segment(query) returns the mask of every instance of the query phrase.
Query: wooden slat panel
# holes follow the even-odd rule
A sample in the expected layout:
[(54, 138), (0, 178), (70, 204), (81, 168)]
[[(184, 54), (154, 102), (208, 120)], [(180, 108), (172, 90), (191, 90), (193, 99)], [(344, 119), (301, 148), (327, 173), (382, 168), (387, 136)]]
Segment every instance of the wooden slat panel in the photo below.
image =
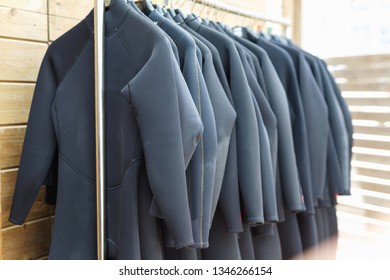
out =
[(381, 164), (389, 164), (390, 166), (390, 157), (386, 156), (373, 155), (365, 154), (354, 153), (353, 157), (355, 158), (353, 159), (360, 161), (376, 163)]
[[(390, 127), (386, 125), (390, 123), (390, 114), (388, 109), (390, 105), (390, 54), (376, 55), (336, 58), (327, 60), (337, 80), (352, 113), (354, 129), (354, 140), (351, 185), (352, 197), (339, 197), (337, 209), (341, 237), (340, 245), (352, 244), (348, 251), (358, 246), (355, 245), (364, 244), (368, 250), (374, 241), (380, 243), (380, 239), (387, 240), (390, 217)], [(352, 221), (347, 217), (353, 217)]]
[(388, 171), (373, 169), (366, 168), (362, 167), (354, 167), (354, 169), (359, 175), (368, 176), (385, 179), (390, 180), (390, 172)]
[(8, 8), (0, 7), (0, 36), (15, 38), (27, 39), (41, 41), (47, 41), (47, 30), (48, 26), (47, 21), (47, 15), (45, 14), (38, 13), (16, 9), (17, 8)]
[(355, 98), (368, 98), (366, 99), (375, 98), (390, 98), (390, 92), (376, 91), (344, 91), (343, 93), (342, 91), (342, 96), (347, 100)]
[[(379, 206), (384, 207), (390, 208), (390, 204), (389, 200), (377, 198), (376, 197), (364, 196), (363, 197), (363, 201), (366, 203)], [(390, 218), (390, 215), (389, 216)]]
[(361, 85), (370, 84), (385, 84), (389, 85), (390, 81), (389, 77), (388, 76), (382, 77), (384, 76), (377, 76), (371, 77), (362, 76), (358, 77), (350, 77), (346, 79), (344, 78), (339, 78), (343, 81), (347, 81), (349, 85), (350, 84), (357, 85), (363, 84)]
[(375, 82), (373, 83), (368, 83), (364, 84), (360, 83), (351, 83), (339, 84), (339, 88), (340, 87), (342, 91), (390, 91), (390, 87), (389, 83), (379, 83)]
[(353, 106), (390, 106), (390, 98), (347, 98), (346, 100), (348, 105)]
[[(352, 178), (353, 183), (353, 187), (356, 188), (366, 189), (367, 190), (379, 192), (387, 194), (390, 194), (390, 185), (381, 184), (377, 184), (372, 182), (368, 182), (360, 180), (355, 180)], [(372, 177), (371, 178), (375, 180), (377, 178)]]
[(0, 83), (0, 125), (21, 124), (27, 122), (32, 98), (34, 89), (34, 84), (27, 84), (5, 83)]
[(25, 126), (17, 126), (13, 127), (0, 127), (0, 169), (3, 169), (15, 167), (19, 165), (20, 158), (25, 134), (26, 128)]
[(364, 216), (366, 214), (366, 210), (357, 208), (356, 207), (352, 207), (341, 203), (338, 203), (337, 208), (337, 210), (341, 212), (352, 213), (358, 215)]
[(16, 8), (46, 14), (47, 12), (47, 0), (16, 0), (18, 1), (12, 0), (0, 0), (0, 6), (2, 6)]
[(18, 169), (10, 169), (6, 170), (1, 170), (0, 173), (0, 186), (1, 194), (0, 198), (10, 197), (13, 195), (18, 171)]
[(359, 147), (363, 147), (377, 149), (382, 149), (389, 150), (390, 148), (390, 143), (388, 142), (378, 141), (374, 141), (358, 139), (354, 139), (354, 146)]
[[(0, 260), (2, 260), (3, 259), (2, 254), (3, 251), (2, 246), (2, 241), (3, 243), (2, 236), (2, 222), (0, 219)], [(2, 181), (0, 177), (0, 197), (1, 199), (2, 193), (2, 184), (3, 186)], [(0, 215), (2, 216), (2, 212), (1, 201), (0, 199)]]
[(353, 128), (355, 133), (363, 134), (367, 134), (382, 135), (390, 136), (390, 127), (379, 126), (375, 127), (363, 126), (354, 126), (354, 128)]
[(353, 159), (351, 162), (352, 166), (357, 167), (365, 168), (382, 171), (388, 171), (390, 176), (390, 165), (388, 164), (378, 164), (362, 161), (358, 161)]
[(388, 54), (378, 54), (376, 55), (355, 56), (342, 57), (338, 57), (326, 59), (326, 63), (329, 65), (354, 65), (358, 64), (369, 65), (369, 66), (376, 63), (390, 62), (390, 55)]
[(2, 231), (3, 237), (3, 259), (11, 260), (20, 259), (37, 259), (48, 255), (50, 243), (50, 218), (27, 223), (22, 226), (17, 226), (5, 229)]
[(49, 19), (49, 40), (52, 41), (56, 40), (56, 39), (80, 22), (80, 20), (56, 16), (51, 16), (50, 14)]
[(2, 232), (0, 229), (0, 260), (3, 260), (3, 255), (2, 251), (3, 253), (3, 247), (2, 245), (3, 241)]
[(363, 65), (360, 67), (356, 66), (340, 70), (334, 71), (333, 70), (332, 75), (337, 78), (345, 78), (350, 79), (363, 78), (361, 77), (368, 78), (389, 77), (390, 77), (390, 61), (388, 64), (382, 65), (375, 67), (371, 66), (368, 70), (367, 65)]
[[(51, 216), (51, 206), (45, 203), (45, 190), (46, 189), (42, 188), (38, 195), (36, 200), (31, 209), (26, 219), (26, 222)], [(13, 224), (8, 221), (11, 206), (12, 202), (12, 196), (7, 196), (9, 197), (2, 197), (1, 201), (2, 213), (2, 228), (4, 228), (12, 226)]]
[[(2, 218), (3, 224), (3, 228), (12, 225), (8, 222), (8, 218), (16, 181), (18, 169), (11, 169), (7, 170), (2, 170), (0, 173), (1, 197), (0, 203), (1, 205), (1, 210), (3, 210)], [(45, 203), (45, 190), (43, 186), (37, 199), (32, 208), (26, 220), (26, 221), (30, 221), (52, 215), (55, 208), (50, 206)]]
[(351, 112), (352, 117), (353, 119), (366, 120), (377, 120), (375, 121), (385, 122), (390, 121), (390, 113), (382, 113), (364, 112)]
[(47, 44), (41, 43), (24, 42), (20, 41), (4, 39), (0, 39), (0, 81), (36, 81), (38, 70), (45, 52), (47, 48)]
[(80, 20), (86, 16), (94, 6), (93, 0), (50, 0), (49, 3), (49, 15), (71, 18)]
[(338, 210), (344, 212), (348, 213), (357, 214), (374, 219), (382, 219), (385, 217), (390, 217), (390, 215), (373, 210), (368, 209), (364, 209), (365, 206), (369, 207), (368, 205), (360, 202), (353, 202), (351, 201), (350, 203), (346, 203), (340, 202), (339, 205)]

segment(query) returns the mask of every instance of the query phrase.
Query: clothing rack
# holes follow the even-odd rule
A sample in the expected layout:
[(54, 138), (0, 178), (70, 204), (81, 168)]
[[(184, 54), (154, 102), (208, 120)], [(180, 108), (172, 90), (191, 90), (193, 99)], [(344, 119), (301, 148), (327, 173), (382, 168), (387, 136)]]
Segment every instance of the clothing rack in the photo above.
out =
[(282, 25), (282, 26), (287, 27), (291, 26), (291, 22), (289, 19), (285, 18), (277, 18), (268, 16), (264, 14), (247, 9), (242, 8), (217, 0), (194, 0), (194, 2), (199, 4), (213, 8), (219, 10), (224, 11), (228, 13), (237, 15), (250, 18), (256, 19), (260, 21), (270, 22)]
[(104, 99), (104, 15), (105, 7), (109, 6), (111, 2), (110, 0), (94, 0), (94, 48), (95, 94), (95, 131), (96, 153), (96, 202), (97, 224), (97, 260), (104, 260), (105, 254), (105, 180), (105, 129), (104, 124), (105, 120)]
[[(96, 193), (97, 235), (97, 260), (104, 260), (105, 254), (105, 185), (106, 181), (105, 156), (105, 129), (104, 124), (105, 120), (104, 99), (104, 15), (105, 7), (109, 7), (111, 0), (94, 0), (94, 42), (95, 88), (95, 128), (96, 132), (95, 136), (96, 148)], [(260, 21), (264, 21), (279, 24), (288, 28), (291, 24), (289, 20), (284, 18), (274, 18), (246, 9), (241, 8), (216, 0), (195, 0), (193, 2), (206, 6), (240, 16), (256, 19)]]

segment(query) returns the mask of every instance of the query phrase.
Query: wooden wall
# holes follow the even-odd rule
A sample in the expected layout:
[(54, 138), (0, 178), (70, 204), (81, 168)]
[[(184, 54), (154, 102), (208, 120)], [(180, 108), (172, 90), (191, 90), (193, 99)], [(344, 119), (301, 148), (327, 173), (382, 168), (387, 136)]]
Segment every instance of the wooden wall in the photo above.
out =
[[(85, 17), (93, 6), (93, 0), (0, 0), (0, 215), (0, 259), (38, 259), (47, 257), (50, 243), (51, 223), (54, 210), (45, 204), (43, 187), (24, 225), (16, 226), (8, 222), (8, 217), (14, 189), (30, 105), (40, 64), (49, 44)], [(234, 4), (260, 12), (267, 13), (266, 0), (242, 0), (239, 4), (234, 1), (226, 1)], [(191, 1), (173, 1), (174, 3), (181, 4), (188, 10), (192, 5)], [(212, 14), (207, 11), (207, 15), (224, 18), (221, 14)], [(236, 20), (237, 24), (245, 22), (232, 18), (232, 24)], [(153, 1), (162, 5), (164, 1)]]
[(327, 61), (342, 90), (352, 115), (354, 131), (353, 137), (354, 141), (352, 164), (352, 195), (347, 197), (339, 197), (338, 213), (340, 233), (339, 244), (339, 258), (354, 259), (381, 259), (390, 257), (390, 244), (388, 240), (390, 232), (390, 77), (390, 54), (330, 58)]
[(40, 193), (24, 225), (16, 226), (8, 222), (8, 217), (14, 189), (30, 105), (37, 75), (43, 56), (49, 44), (85, 17), (93, 6), (93, 0), (0, 0), (0, 153), (0, 248), (0, 259), (38, 259), (47, 257), (49, 250), (53, 209), (44, 203), (44, 188)]

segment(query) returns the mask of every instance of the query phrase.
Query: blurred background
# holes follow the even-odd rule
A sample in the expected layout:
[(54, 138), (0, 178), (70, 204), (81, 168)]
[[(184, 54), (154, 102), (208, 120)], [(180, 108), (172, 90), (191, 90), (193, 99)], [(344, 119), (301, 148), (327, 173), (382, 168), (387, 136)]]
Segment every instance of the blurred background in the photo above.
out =
[[(223, 22), (231, 26), (247, 26), (256, 31), (286, 36), (307, 51), (326, 60), (341, 89), (353, 116), (354, 136), (352, 183), (352, 196), (339, 197), (337, 211), (339, 226), (339, 239), (332, 241), (331, 246), (337, 246), (336, 259), (390, 259), (390, 30), (390, 0), (288, 0), (162, 1), (156, 0), (152, 3), (181, 9), (188, 13), (193, 12), (204, 18)], [(45, 204), (43, 191), (39, 196), (24, 226), (14, 226), (7, 221), (22, 147), (28, 114), (38, 69), (48, 45), (84, 18), (93, 7), (93, 0), (0, 0), (0, 198), (0, 259), (45, 259), (48, 253), (54, 209)]]

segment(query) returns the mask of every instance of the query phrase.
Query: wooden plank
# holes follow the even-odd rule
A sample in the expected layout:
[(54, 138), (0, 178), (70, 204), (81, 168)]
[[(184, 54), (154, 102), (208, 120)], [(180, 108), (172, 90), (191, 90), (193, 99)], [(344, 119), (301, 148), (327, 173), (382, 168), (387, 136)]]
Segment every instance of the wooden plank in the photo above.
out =
[(21, 226), (16, 226), (2, 230), (3, 238), (3, 247), (2, 251), (3, 255), (3, 259), (9, 260), (34, 259), (41, 258), (48, 255), (50, 244), (50, 238), (51, 234), (50, 227), (50, 218), (40, 220), (26, 223)]
[[(0, 220), (0, 260), (2, 260), (3, 259), (2, 254), (3, 250), (2, 247), (3, 238), (2, 237), (2, 220)], [(1, 199), (2, 193), (2, 186), (3, 186), (1, 178), (0, 179), (0, 197)], [(0, 215), (2, 216), (2, 204), (0, 199)]]
[(80, 20), (56, 16), (53, 16), (49, 15), (49, 38), (50, 42), (55, 40), (66, 32), (80, 22)]
[(390, 55), (388, 54), (379, 54), (375, 55), (354, 56), (342, 57), (337, 57), (326, 59), (326, 63), (329, 65), (348, 65), (363, 64), (368, 65), (377, 63), (390, 62)]
[[(377, 179), (374, 177), (366, 177), (372, 179), (370, 180), (362, 181), (362, 179), (357, 179), (357, 180), (352, 177), (352, 182), (353, 188), (361, 188), (362, 189), (379, 192), (387, 194), (390, 194), (390, 185), (375, 183), (373, 182)], [(352, 193), (353, 191), (353, 189), (352, 188)]]
[(352, 117), (353, 119), (366, 120), (373, 120), (381, 122), (385, 122), (390, 121), (390, 113), (383, 113), (365, 112), (351, 112)]
[(25, 42), (14, 40), (4, 39), (0, 39), (0, 81), (24, 81), (35, 82), (41, 62), (47, 48), (47, 44), (41, 43)]
[(374, 82), (372, 83), (364, 83), (366, 84), (358, 83), (349, 83), (339, 84), (339, 88), (340, 87), (342, 91), (390, 91), (390, 84), (388, 83), (382, 83)]
[(29, 11), (46, 14), (47, 12), (47, 0), (16, 0), (18, 1), (12, 0), (0, 0), (0, 6), (16, 8)]
[(390, 106), (390, 98), (347, 98), (345, 99), (348, 105), (353, 106)]
[(26, 128), (26, 126), (14, 126), (12, 127), (0, 127), (0, 169), (3, 169), (15, 167), (19, 165), (20, 158), (22, 150), (23, 144)]
[(372, 127), (366, 126), (356, 126), (356, 124), (353, 128), (355, 133), (363, 134), (367, 134), (382, 135), (390, 136), (390, 127), (386, 126), (376, 126)]
[[(46, 193), (44, 188), (42, 188), (39, 193), (36, 200), (31, 209), (28, 216), (27, 215), (26, 222), (27, 222), (43, 218), (48, 217), (51, 215), (51, 206), (45, 203), (45, 197)], [(7, 197), (2, 197), (1, 201), (2, 213), (2, 228), (6, 228), (14, 225), (8, 221), (11, 206), (12, 202), (13, 196), (9, 196)]]
[(27, 122), (32, 99), (33, 95), (34, 88), (34, 84), (3, 83), (0, 83), (0, 125), (22, 124)]
[(10, 169), (6, 170), (1, 170), (0, 173), (0, 183), (1, 189), (0, 187), (1, 194), (0, 198), (12, 197), (13, 196), (18, 170), (19, 169)]
[(0, 260), (3, 260), (3, 255), (2, 251), (3, 253), (3, 247), (2, 245), (3, 241), (2, 232), (0, 229)]
[[(365, 196), (362, 196), (364, 204), (365, 203), (366, 203), (379, 206), (381, 207), (385, 207), (389, 208), (390, 206), (389, 200), (377, 198), (376, 197), (372, 197), (364, 195)], [(390, 215), (389, 216), (390, 218)]]
[(94, 5), (93, 0), (49, 0), (49, 15), (56, 16), (71, 18), (79, 20), (85, 17), (90, 12)]
[[(372, 205), (362, 202), (351, 199), (350, 199), (343, 201), (339, 201), (340, 208), (338, 208), (338, 211), (355, 214), (374, 219), (385, 220), (390, 218), (390, 214), (388, 214), (388, 208), (384, 207), (376, 206)], [(385, 211), (386, 213), (382, 212)]]
[(366, 210), (357, 208), (356, 207), (352, 207), (339, 202), (338, 201), (337, 210), (337, 211), (349, 213), (352, 213), (358, 215), (365, 216), (366, 212)]
[(388, 164), (390, 167), (390, 157), (386, 156), (374, 155), (364, 154), (354, 153), (353, 157), (354, 157), (355, 160), (367, 162), (382, 164)]
[(343, 93), (342, 91), (342, 96), (347, 100), (355, 98), (368, 98), (366, 99), (375, 98), (389, 98), (390, 100), (390, 92), (382, 91), (344, 91)]
[(368, 78), (389, 77), (390, 75), (390, 60), (389, 63), (385, 64), (375, 65), (370, 65), (368, 68), (367, 65), (366, 65), (350, 67), (347, 66), (346, 68), (332, 71), (333, 76), (337, 78), (345, 78), (350, 79), (363, 78), (361, 77)]
[(47, 19), (47, 15), (13, 8), (4, 7), (0, 7), (0, 36), (33, 40), (42, 41), (48, 41), (47, 27), (48, 29)]
[(353, 168), (357, 174), (364, 176), (368, 176), (377, 178), (382, 179), (390, 180), (390, 172), (388, 171), (383, 170), (373, 169), (362, 167), (358, 167), (354, 166)]
[(354, 146), (357, 147), (363, 147), (376, 149), (380, 149), (389, 150), (390, 148), (390, 144), (389, 142), (375, 141), (366, 140), (358, 139), (354, 139)]
[[(1, 204), (2, 216), (3, 228), (13, 225), (8, 222), (8, 218), (13, 196), (17, 175), (19, 169), (9, 169), (7, 170), (2, 170), (0, 173), (1, 197), (0, 204)], [(42, 188), (26, 220), (26, 221), (30, 221), (52, 215), (55, 207), (50, 206), (45, 203), (45, 190), (43, 186)]]
[[(0, 211), (2, 209), (8, 213), (8, 214), (4, 213), (3, 219), (5, 223), (3, 227), (11, 225), (7, 221), (8, 217), (9, 213), (9, 207), (11, 204), (11, 200), (13, 196), (15, 188), (16, 180), (18, 173), (18, 168), (2, 170), (1, 169), (0, 174), (1, 197), (0, 203), (4, 207), (0, 207)], [(55, 207), (46, 204), (45, 199), (46, 196), (44, 186), (42, 186), (42, 189), (39, 194), (28, 217), (27, 216), (27, 221), (52, 215), (54, 214)], [(5, 201), (2, 204), (1, 201)]]
[[(361, 77), (338, 78), (345, 82), (345, 78), (348, 84), (358, 85), (375, 84), (387, 84), (387, 86), (390, 82), (390, 78), (387, 76), (375, 76), (371, 77), (363, 76), (359, 76)], [(336, 79), (336, 83), (338, 80), (339, 79)]]

